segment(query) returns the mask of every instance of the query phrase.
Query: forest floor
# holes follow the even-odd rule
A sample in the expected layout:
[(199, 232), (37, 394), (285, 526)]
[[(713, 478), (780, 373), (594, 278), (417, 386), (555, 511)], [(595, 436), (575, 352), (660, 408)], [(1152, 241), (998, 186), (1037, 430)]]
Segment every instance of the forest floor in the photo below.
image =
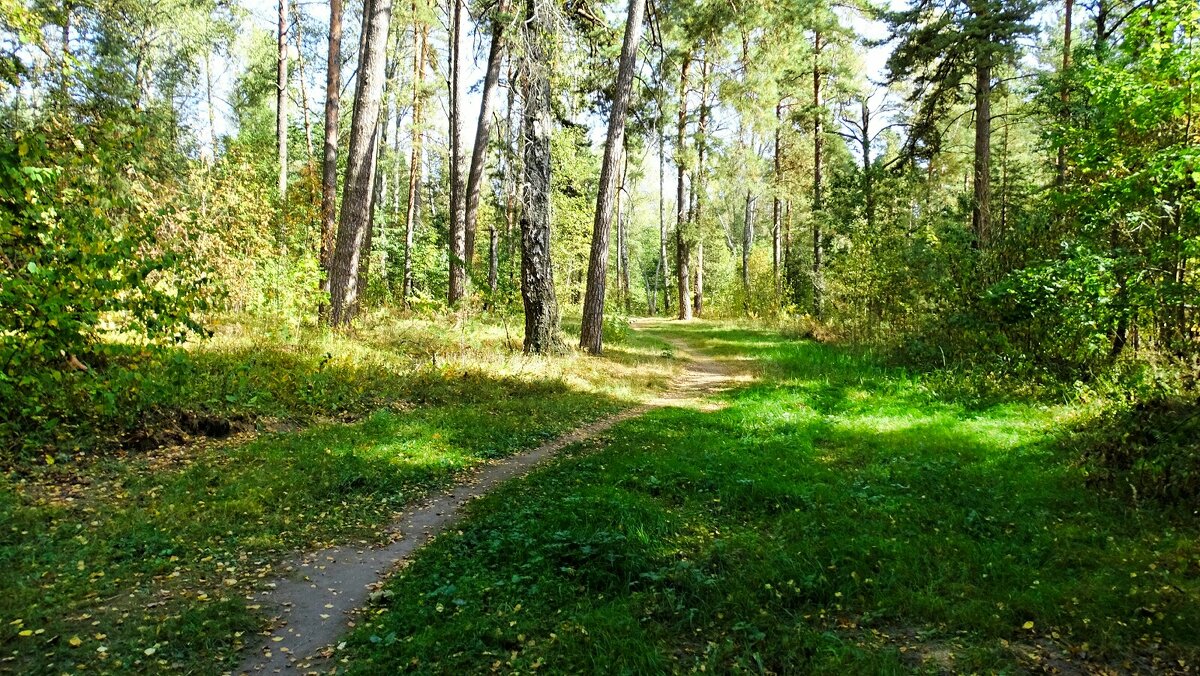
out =
[[(272, 615), (257, 596), (294, 565), (297, 554), (337, 546), (374, 548), (394, 540), (393, 520), (419, 500), (456, 483), (495, 460), (533, 448), (588, 423), (644, 402), (669, 388), (682, 363), (662, 340), (617, 328), (603, 360), (574, 353), (554, 358), (526, 357), (503, 320), (383, 318), (370, 321), (351, 336), (236, 322), (219, 327), (217, 336), (171, 358), (144, 386), (149, 414), (131, 436), (131, 449), (104, 443), (49, 464), (11, 468), (0, 479), (0, 673), (204, 673), (234, 669), (247, 646), (256, 646)], [(219, 439), (180, 430), (175, 421), (195, 418), (234, 422), (231, 436)], [(167, 440), (167, 447), (140, 449), (145, 439)]]
[(653, 410), (565, 450), (542, 468), (505, 484), (470, 505), (455, 530), (436, 539), (380, 590), (371, 608), (337, 653), (343, 673), (509, 673), (892, 673), (896, 672), (1195, 673), (1200, 643), (1200, 528), (1190, 516), (1144, 504), (1137, 508), (1092, 486), (1060, 436), (1080, 411), (1032, 403), (964, 404), (930, 386), (930, 381), (836, 346), (786, 339), (773, 332), (705, 322), (662, 322), (645, 330), (757, 375), (755, 383), (710, 396), (714, 406), (670, 406)]
[[(169, 395), (283, 420), (252, 434), (6, 474), (0, 487), (0, 673), (212, 673), (296, 655), (327, 640), (364, 595), (321, 596), (331, 564), (353, 563), (359, 590), (394, 559), (408, 557), (404, 567), (368, 593), (348, 632), (325, 650), (317, 667), (355, 673), (431, 673), (898, 672), (1045, 671), (1053, 673), (1195, 672), (1200, 649), (1200, 525), (1176, 512), (1097, 491), (1062, 440), (1078, 410), (1029, 402), (965, 403), (927, 377), (892, 368), (842, 347), (788, 339), (772, 331), (711, 322), (645, 322), (606, 341), (606, 357), (525, 358), (501, 325), (465, 326), (455, 333), (409, 323), (405, 341), (385, 322), (350, 339), (324, 337), (277, 345), (248, 345), (235, 335), (194, 356), (195, 364), (258, 363), (222, 385), (222, 367), (209, 369), (193, 390)], [(350, 422), (315, 418), (332, 401)], [(442, 533), (423, 548), (426, 526)], [(475, 478), (475, 487), (440, 493)]]
[(459, 519), (465, 506), (508, 480), (522, 476), (563, 449), (595, 438), (619, 423), (663, 406), (712, 408), (708, 396), (748, 379), (746, 373), (735, 373), (725, 362), (691, 353), (684, 341), (669, 337), (668, 342), (686, 364), (666, 392), (650, 396), (642, 403), (575, 429), (536, 448), (485, 465), (446, 490), (419, 501), (392, 523), (395, 539), (385, 547), (371, 548), (340, 546), (306, 554), (292, 566), (289, 575), (274, 582), (260, 592), (261, 604), (272, 609), (275, 617), (260, 646), (250, 652), (236, 671), (247, 673), (277, 673), (288, 669), (329, 671), (337, 640), (360, 620), (358, 612), (394, 567)]

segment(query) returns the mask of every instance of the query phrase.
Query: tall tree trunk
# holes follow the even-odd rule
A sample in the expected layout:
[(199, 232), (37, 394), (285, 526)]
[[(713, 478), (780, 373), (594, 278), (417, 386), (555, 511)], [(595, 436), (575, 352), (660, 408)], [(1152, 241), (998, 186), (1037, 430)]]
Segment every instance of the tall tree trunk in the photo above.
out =
[(822, 164), (823, 138), (821, 105), (821, 79), (820, 58), (822, 46), (822, 35), (818, 31), (814, 37), (813, 92), (814, 109), (813, 118), (813, 179), (812, 224), (812, 265), (813, 315), (818, 319), (823, 318), (824, 304), (823, 235), (821, 219), (823, 206), (822, 197)]
[[(401, 121), (404, 115), (401, 99), (401, 90), (399, 78), (393, 82), (391, 100), (393, 119), (392, 131), (391, 190), (392, 198), (389, 212), (393, 231), (402, 221), (401, 209), (403, 202), (402, 197), (407, 186), (402, 181), (404, 180), (401, 141)], [(385, 254), (385, 279), (389, 296), (395, 296), (395, 265), (390, 254), (393, 247), (389, 247)], [(413, 50), (417, 49), (416, 40), (413, 41)], [(397, 55), (397, 69), (400, 63)]]
[[(66, 2), (62, 9), (61, 42), (61, 55), (59, 73), (59, 79), (60, 93), (64, 102), (68, 100), (69, 94), (71, 54), (70, 48), (71, 32), (71, 22), (73, 7), (71, 3)], [(205, 62), (207, 70), (208, 57), (206, 53)]]
[(405, 246), (403, 264), (403, 277), (401, 298), (403, 307), (408, 310), (413, 292), (413, 259), (412, 254), (416, 224), (419, 216), (419, 190), (423, 164), (422, 147), (423, 131), (421, 127), (424, 98), (423, 93), (427, 32), (428, 29), (415, 18), (417, 4), (415, 0), (412, 4), (414, 14), (413, 37), (414, 43), (413, 66), (412, 101), (413, 114), (411, 128), (411, 151), (409, 167), (408, 197), (406, 215)]
[(618, 303), (623, 303), (625, 290), (623, 281), (623, 277), (625, 261), (624, 257), (625, 241), (625, 226), (622, 209), (623, 208), (622, 199), (623, 177), (619, 182), (614, 199), (614, 213), (616, 236), (616, 263), (617, 297)]
[[(1070, 68), (1071, 58), (1072, 27), (1074, 0), (1064, 0), (1064, 22), (1062, 67), (1060, 75), (1062, 89), (1060, 94), (1062, 106), (1061, 116), (1065, 118), (1068, 114), (1069, 97), (1068, 74)], [(1066, 146), (1060, 143), (1057, 152), (1057, 168), (1056, 183), (1060, 188), (1065, 185), (1066, 173)]]
[(659, 212), (660, 242), (658, 268), (656, 274), (656, 284), (661, 280), (663, 295), (663, 314), (670, 313), (670, 295), (669, 291), (671, 283), (668, 261), (668, 233), (666, 221), (665, 198), (665, 156), (666, 152), (665, 143), (666, 136), (665, 129), (660, 133), (659, 174)]
[(551, 171), (550, 145), (552, 128), (550, 78), (552, 66), (553, 30), (546, 17), (547, 9), (538, 5), (548, 0), (527, 0), (526, 35), (523, 63), (524, 97), (524, 207), (521, 214), (522, 294), (525, 316), (524, 352), (537, 354), (558, 353), (564, 349), (560, 328), (560, 315), (554, 288), (551, 255), (550, 203)]
[(356, 285), (359, 291), (359, 309), (362, 308), (363, 294), (367, 292), (369, 281), (370, 265), (376, 229), (381, 225), (377, 223), (378, 207), (383, 195), (384, 184), (382, 178), (382, 174), (379, 170), (379, 159), (383, 142), (383, 127), (382, 122), (383, 116), (381, 113), (372, 144), (372, 156), (370, 166), (372, 189), (367, 227), (362, 249)]
[(206, 158), (207, 163), (211, 164), (215, 159), (217, 138), (216, 138), (214, 97), (213, 82), (211, 67), (211, 53), (206, 50), (204, 59), (206, 84), (206, 109), (208, 121), (208, 138), (210, 154)]
[(330, 325), (345, 326), (353, 319), (359, 295), (357, 278), (363, 244), (369, 224), (373, 190), (372, 157), (385, 77), (385, 58), (393, 0), (369, 0), (364, 12), (364, 58), (359, 66), (350, 137), (345, 186), (331, 274), (331, 300)]
[(514, 75), (512, 55), (508, 58), (507, 72), (508, 92), (506, 107), (506, 126), (507, 142), (501, 151), (505, 161), (506, 208), (503, 234), (505, 258), (509, 281), (513, 281), (514, 260), (515, 258), (513, 248), (515, 239), (513, 235), (517, 222), (519, 207), (520, 184), (517, 167), (518, 159), (524, 155), (521, 145), (523, 137), (514, 121), (514, 112), (516, 108), (516, 86)]
[(647, 308), (648, 314), (652, 316), (657, 315), (657, 293), (659, 284), (662, 278), (660, 272), (661, 259), (656, 261), (656, 265), (652, 276), (646, 280)]
[[(498, 288), (499, 240), (499, 232), (494, 223), (489, 225), (489, 253), (488, 284), (489, 292), (494, 296)], [(489, 309), (493, 302), (488, 302)]]
[(703, 256), (703, 214), (707, 169), (705, 163), (707, 144), (707, 128), (709, 112), (708, 98), (710, 89), (710, 79), (711, 65), (706, 48), (705, 57), (702, 63), (702, 85), (696, 137), (697, 147), (697, 165), (693, 173), (692, 213), (689, 220), (696, 225), (696, 238), (695, 284), (692, 297), (693, 315), (698, 318), (702, 316), (703, 308), (704, 277)]
[(312, 128), (310, 117), (309, 103), (306, 80), (304, 69), (304, 60), (301, 48), (303, 44), (302, 21), (299, 17), (296, 23), (296, 44), (298, 55), (297, 61), (301, 100), (302, 121), (304, 126), (307, 156), (307, 162), (311, 170), (315, 158)]
[(596, 205), (581, 328), (580, 347), (598, 355), (602, 350), (602, 328), (608, 270), (609, 238), (613, 213), (613, 205), (619, 186), (619, 176), (623, 167), (621, 155), (624, 148), (625, 125), (636, 62), (636, 54), (642, 30), (645, 0), (630, 0), (614, 95), (610, 112), (607, 137), (600, 175), (600, 185)]
[(501, 2), (497, 8), (497, 17), (493, 22), (491, 45), (481, 95), (480, 111), (475, 134), (470, 165), (466, 184), (464, 228), (465, 232), (464, 239), (466, 268), (469, 272), (473, 265), (477, 225), (477, 219), (483, 173), (490, 136), (495, 95), (499, 80), (499, 75), (503, 57), (504, 34), (506, 15), (509, 9), (507, 2)]
[(617, 242), (616, 247), (617, 255), (616, 262), (617, 296), (619, 301), (629, 314), (629, 292), (628, 249), (626, 220), (624, 212), (624, 201), (622, 197), (625, 187), (625, 180), (628, 170), (628, 155), (627, 148), (623, 148), (620, 175), (614, 199), (614, 216), (616, 223)]
[(1107, 23), (1110, 6), (1107, 0), (1097, 0), (1095, 7), (1095, 24), (1093, 50), (1097, 52), (1104, 50), (1107, 45), (1108, 31), (1108, 27)]
[(872, 233), (875, 220), (875, 200), (872, 170), (870, 122), (870, 111), (867, 96), (861, 100), (861, 128), (862, 136), (860, 140), (862, 155), (863, 186), (865, 210), (865, 220), (868, 231)]
[(974, 201), (972, 219), (973, 232), (977, 246), (982, 249), (987, 248), (990, 231), (990, 153), (991, 131), (990, 95), (991, 85), (991, 67), (988, 55), (978, 55), (976, 65), (975, 100), (975, 124), (973, 178)]
[(790, 299), (794, 297), (794, 284), (791, 260), (792, 262), (792, 217), (790, 200), (785, 200), (783, 206), (783, 271), (784, 289), (786, 296), (781, 295), (781, 299), (785, 297)]
[(449, 96), (450, 176), (449, 276), (448, 303), (453, 306), (464, 296), (466, 284), (465, 197), (465, 190), (462, 172), (462, 129), (461, 112), (462, 92), (461, 87), (465, 0), (450, 0), (450, 34), (448, 80)]
[(676, 236), (678, 316), (680, 320), (692, 320), (692, 307), (690, 301), (690, 276), (689, 267), (690, 247), (685, 235), (688, 204), (685, 191), (686, 165), (684, 159), (687, 116), (687, 92), (688, 75), (692, 54), (686, 54), (682, 62), (679, 89), (679, 106), (676, 150), (677, 180), (677, 211)]
[[(620, 232), (620, 243), (618, 249), (618, 256), (620, 267), (619, 284), (626, 314), (632, 314), (630, 279), (630, 266), (628, 224), (629, 217), (622, 212), (622, 205), (618, 203), (617, 212), (618, 224)], [(628, 165), (622, 173), (623, 178), (622, 185), (624, 185), (624, 178), (628, 172)], [(628, 163), (628, 156), (626, 152), (626, 163)], [(632, 212), (630, 207), (630, 217)]]
[(330, 14), (326, 84), (326, 98), (324, 112), (324, 138), (322, 172), (321, 231), (320, 258), (322, 296), (328, 295), (330, 290), (329, 279), (337, 227), (337, 169), (340, 115), (342, 8), (342, 0), (330, 0)]
[(287, 89), (288, 79), (287, 48), (288, 50), (287, 33), (288, 7), (287, 0), (278, 0), (277, 67), (277, 95), (276, 99), (277, 155), (278, 170), (277, 187), (281, 203), (285, 202), (287, 187), (288, 139), (288, 94)]
[(745, 197), (743, 231), (741, 253), (741, 270), (744, 298), (744, 309), (748, 313), (750, 309), (751, 290), (749, 264), (753, 245), (754, 231), (753, 227), (754, 221), (754, 197), (751, 191), (747, 189)]
[(783, 102), (782, 97), (777, 103), (775, 112), (776, 122), (774, 133), (773, 172), (772, 227), (772, 265), (773, 283), (776, 296), (778, 299), (781, 286), (782, 248), (782, 206), (780, 197), (782, 190), (781, 145), (781, 135)]

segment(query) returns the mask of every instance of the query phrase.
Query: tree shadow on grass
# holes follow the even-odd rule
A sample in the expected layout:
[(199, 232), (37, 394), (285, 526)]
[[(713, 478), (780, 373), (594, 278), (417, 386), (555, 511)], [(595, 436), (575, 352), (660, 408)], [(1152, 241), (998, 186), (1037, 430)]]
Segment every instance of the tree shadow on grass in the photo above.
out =
[(394, 592), (380, 620), (351, 640), (359, 673), (416, 662), (434, 670), (467, 671), (484, 667), (494, 653), (512, 670), (541, 665), (566, 672), (604, 665), (609, 671), (642, 672), (704, 667), (714, 671), (901, 671), (912, 667), (899, 650), (913, 646), (951, 671), (1010, 671), (1032, 667), (1015, 647), (1035, 641), (1091, 669), (1174, 658), (1191, 662), (1200, 650), (1196, 527), (1139, 513), (1088, 489), (1079, 469), (1053, 447), (1057, 419), (1051, 410), (1010, 403), (977, 410), (922, 390), (918, 384), (882, 371), (839, 371), (824, 347), (785, 347), (784, 379), (726, 393), (727, 407), (712, 413), (667, 408), (614, 428), (600, 451), (575, 454), (476, 503), (460, 537), (441, 538), (388, 587)]
[[(249, 442), (199, 446), (175, 463), (164, 466), (154, 453), (104, 461), (90, 470), (84, 491), (62, 495), (36, 494), (6, 482), (0, 496), (0, 616), (23, 620), (0, 630), (0, 641), (13, 649), (11, 664), (30, 671), (70, 664), (123, 665), (131, 671), (156, 671), (147, 649), (189, 669), (220, 662), (235, 653), (244, 635), (259, 628), (261, 619), (248, 611), (246, 598), (260, 580), (276, 576), (270, 566), (295, 552), (346, 540), (370, 543), (387, 541), (389, 524), (397, 511), (432, 490), (452, 484), (468, 470), (490, 459), (517, 453), (633, 402), (600, 392), (579, 390), (558, 379), (489, 378), (476, 373), (431, 383), (409, 382), (404, 405), (379, 411), (353, 424), (322, 424), (294, 433), (265, 435)], [(19, 641), (23, 626), (51, 636), (107, 636), (99, 653), (97, 639), (27, 650)]]

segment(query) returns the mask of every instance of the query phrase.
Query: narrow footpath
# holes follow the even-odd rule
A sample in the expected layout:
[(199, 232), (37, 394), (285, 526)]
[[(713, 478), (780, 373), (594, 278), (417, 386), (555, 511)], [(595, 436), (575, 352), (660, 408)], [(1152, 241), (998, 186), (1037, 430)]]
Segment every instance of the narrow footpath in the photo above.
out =
[[(504, 481), (522, 476), (566, 447), (597, 436), (620, 423), (662, 406), (685, 406), (709, 410), (715, 405), (707, 399), (713, 394), (750, 379), (719, 360), (698, 354), (682, 341), (663, 336), (687, 365), (666, 393), (638, 405), (579, 428), (534, 449), (488, 464), (458, 485), (415, 503), (393, 523), (394, 540), (382, 548), (336, 547), (309, 553), (291, 565), (291, 575), (267, 584), (254, 600), (274, 614), (273, 629), (251, 648), (236, 673), (260, 674), (321, 672), (334, 665), (337, 640), (353, 626), (358, 610), (367, 604), (373, 591), (404, 561), (439, 533), (460, 520), (465, 504), (488, 493)], [(636, 331), (654, 326), (653, 319), (633, 323)]]

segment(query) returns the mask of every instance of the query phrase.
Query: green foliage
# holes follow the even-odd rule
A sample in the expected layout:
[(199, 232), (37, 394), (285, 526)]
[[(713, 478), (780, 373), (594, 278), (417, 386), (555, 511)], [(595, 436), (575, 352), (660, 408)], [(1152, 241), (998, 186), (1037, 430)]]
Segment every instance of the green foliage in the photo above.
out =
[(1136, 504), (1146, 498), (1177, 504), (1186, 511), (1200, 496), (1200, 456), (1196, 448), (1196, 440), (1200, 438), (1200, 401), (1178, 396), (1166, 398), (1159, 395), (1104, 408), (1085, 419), (1068, 439), (1067, 447), (1080, 454), (1093, 479), (1105, 487), (1126, 496)]
[(286, 573), (295, 551), (322, 547), (332, 541), (387, 542), (395, 535), (390, 523), (398, 511), (489, 461), (529, 449), (663, 386), (672, 366), (657, 356), (658, 343), (635, 333), (611, 343), (603, 360), (577, 355), (554, 359), (512, 357), (502, 326), (466, 321), (459, 331), (446, 331), (444, 315), (436, 320), (366, 323), (358, 340), (324, 332), (291, 341), (267, 325), (243, 326), (244, 336), (229, 330), (171, 366), (172, 375), (155, 377), (162, 403), (232, 417), (242, 411), (264, 423), (274, 416), (282, 425), (261, 427), (261, 436), (193, 443), (186, 448), (42, 467), (0, 477), (0, 642), (4, 644), (6, 669), (29, 673), (87, 670), (156, 674), (168, 671), (199, 673), (233, 668), (240, 652), (270, 621), (255, 599), (267, 580)]
[(560, 304), (565, 308), (581, 306), (583, 301), (599, 177), (599, 158), (590, 145), (585, 129), (581, 127), (571, 127), (555, 132), (551, 142), (552, 171), (551, 204), (553, 261), (555, 268), (556, 295)]
[(18, 129), (0, 141), (0, 203), (0, 250), (5, 274), (0, 279), (0, 402), (9, 413), (0, 424), (0, 459), (5, 461), (76, 434), (74, 428), (99, 418), (121, 416), (143, 380), (136, 357), (156, 347), (182, 341), (190, 333), (202, 331), (193, 316), (209, 307), (209, 282), (204, 270), (184, 253), (190, 215), (172, 208), (152, 190), (164, 185), (152, 157), (164, 151), (152, 138), (154, 127), (145, 118), (112, 116), (86, 127), (55, 116), (39, 125)]
[[(1074, 324), (1091, 323), (1107, 332), (1114, 355), (1130, 342), (1127, 337), (1137, 326), (1142, 342), (1184, 357), (1197, 354), (1195, 336), (1200, 327), (1200, 318), (1190, 306), (1200, 294), (1200, 280), (1190, 263), (1200, 251), (1200, 202), (1196, 196), (1200, 178), (1200, 145), (1194, 126), (1200, 103), (1194, 91), (1200, 81), (1200, 59), (1196, 47), (1200, 25), (1200, 13), (1192, 3), (1172, 1), (1134, 11), (1117, 49), (1084, 51), (1068, 83), (1075, 98), (1064, 116), (1051, 128), (1053, 142), (1062, 145), (1071, 161), (1071, 174), (1063, 198), (1062, 212), (1076, 227), (1067, 236), (1079, 242), (1103, 282), (1103, 301), (1095, 304), (1088, 318), (1073, 317)], [(1064, 278), (1078, 277), (1072, 248), (1056, 264)], [(1073, 300), (1078, 305), (1097, 292), (1088, 287)]]
[(916, 108), (908, 140), (910, 152), (926, 155), (941, 151), (943, 143), (942, 127), (953, 105), (961, 100), (964, 92), (963, 81), (978, 67), (996, 67), (1016, 60), (1018, 40), (1035, 32), (1030, 20), (1037, 7), (1034, 0), (920, 0), (900, 10), (883, 13), (899, 42), (886, 64), (893, 83), (911, 78), (914, 86), (909, 100)]
[(661, 409), (612, 429), (603, 443), (578, 444), (569, 456), (474, 503), (459, 533), (445, 533), (398, 573), (348, 642), (349, 673), (518, 671), (648, 673), (789, 673), (1020, 672), (1039, 669), (1051, 656), (1082, 671), (1102, 671), (1126, 663), (1162, 671), (1200, 655), (1196, 525), (1184, 515), (1131, 513), (1122, 501), (1095, 495), (1071, 454), (1052, 449), (1047, 437), (1073, 410), (1010, 403), (974, 410), (934, 391), (927, 382), (832, 346), (787, 340), (766, 332), (695, 323), (661, 328), (722, 358), (755, 360), (761, 382), (722, 396), (723, 410)]

